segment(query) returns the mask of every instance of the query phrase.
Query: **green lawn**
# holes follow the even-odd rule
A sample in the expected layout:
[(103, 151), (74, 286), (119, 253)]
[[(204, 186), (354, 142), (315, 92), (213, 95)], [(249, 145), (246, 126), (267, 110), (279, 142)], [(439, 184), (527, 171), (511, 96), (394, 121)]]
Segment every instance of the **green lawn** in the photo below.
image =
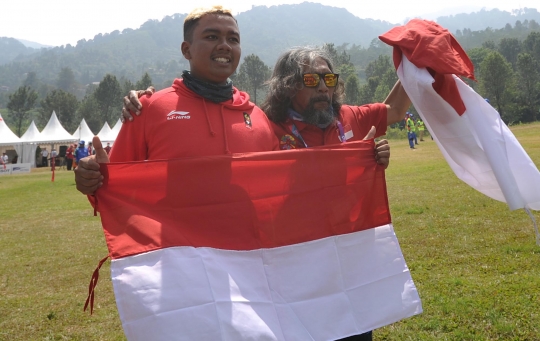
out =
[[(410, 150), (406, 140), (393, 140), (391, 163), (387, 173), (388, 191), (394, 226), (407, 261), (423, 302), (423, 314), (375, 331), (374, 340), (540, 340), (540, 247), (536, 246), (532, 222), (523, 210), (509, 211), (506, 205), (488, 198), (470, 188), (455, 177), (430, 137), (415, 150)], [(93, 316), (82, 311), (91, 275), (99, 260), (108, 253), (99, 221), (85, 198), (76, 191), (71, 171), (57, 171), (55, 183), (51, 182), (49, 169), (35, 169), (31, 174), (0, 177), (0, 340), (124, 340), (113, 296), (108, 263), (103, 266), (96, 294), (96, 303)], [(540, 124), (513, 126), (514, 132), (535, 163), (540, 166)], [(535, 212), (536, 219), (540, 222), (540, 214)]]

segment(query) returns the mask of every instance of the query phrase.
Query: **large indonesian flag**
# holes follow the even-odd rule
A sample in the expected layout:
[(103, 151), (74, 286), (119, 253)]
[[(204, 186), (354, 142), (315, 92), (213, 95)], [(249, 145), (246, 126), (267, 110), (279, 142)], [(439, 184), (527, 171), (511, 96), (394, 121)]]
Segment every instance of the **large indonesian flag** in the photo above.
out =
[(369, 331), (422, 312), (421, 303), (392, 227), (387, 199), (384, 172), (374, 161), (372, 141), (350, 143), (330, 149), (309, 149), (293, 151), (112, 164), (102, 165), (105, 183), (97, 193), (97, 200), (112, 262), (111, 269), (115, 295), (124, 330), (129, 340), (333, 340)]

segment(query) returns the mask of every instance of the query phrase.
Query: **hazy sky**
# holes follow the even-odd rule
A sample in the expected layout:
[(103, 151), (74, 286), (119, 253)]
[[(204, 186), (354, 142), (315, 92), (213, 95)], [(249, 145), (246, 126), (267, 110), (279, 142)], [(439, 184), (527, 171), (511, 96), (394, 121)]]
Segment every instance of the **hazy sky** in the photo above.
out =
[[(127, 28), (137, 28), (149, 19), (159, 19), (177, 13), (189, 13), (194, 7), (220, 4), (233, 10), (235, 14), (248, 10), (253, 6), (303, 3), (303, 1), (288, 0), (251, 0), (247, 1), (235, 0), (197, 0), (193, 1), (181, 0), (97, 0), (87, 1), (65, 0), (13, 0), (5, 3), (0, 12), (0, 36), (5, 36), (32, 41), (47, 45), (75, 44), (80, 39), (92, 39), (97, 33), (106, 33)], [(410, 1), (396, 0), (355, 1), (351, 0), (312, 0), (315, 2), (331, 6), (345, 8), (357, 17), (386, 20), (392, 23), (402, 23), (406, 18), (419, 17), (434, 20), (437, 16), (496, 8), (507, 11), (524, 7), (540, 9), (540, 0), (518, 0), (514, 1), (504, 0), (455, 0), (447, 1), (425, 0), (414, 0)]]

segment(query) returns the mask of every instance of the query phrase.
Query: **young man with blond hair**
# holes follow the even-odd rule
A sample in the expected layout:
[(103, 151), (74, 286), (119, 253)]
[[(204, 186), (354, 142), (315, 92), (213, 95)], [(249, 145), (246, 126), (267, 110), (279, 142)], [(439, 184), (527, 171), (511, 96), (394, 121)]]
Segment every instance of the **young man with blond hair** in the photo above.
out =
[[(241, 57), (240, 34), (236, 20), (229, 11), (220, 6), (215, 6), (207, 9), (196, 9), (185, 18), (184, 25), (184, 40), (181, 46), (182, 55), (189, 61), (191, 71), (184, 71), (181, 79), (175, 79), (171, 87), (158, 91), (154, 95), (141, 98), (144, 115), (130, 124), (123, 125), (110, 153), (110, 161), (117, 162), (176, 158), (278, 150), (278, 144), (267, 117), (259, 108), (249, 101), (249, 95), (235, 88), (229, 78), (236, 70)], [(83, 194), (91, 194), (100, 186), (102, 178), (96, 158), (92, 157), (81, 162), (75, 173), (77, 187)], [(97, 157), (98, 162), (108, 162), (109, 160), (99, 141)]]

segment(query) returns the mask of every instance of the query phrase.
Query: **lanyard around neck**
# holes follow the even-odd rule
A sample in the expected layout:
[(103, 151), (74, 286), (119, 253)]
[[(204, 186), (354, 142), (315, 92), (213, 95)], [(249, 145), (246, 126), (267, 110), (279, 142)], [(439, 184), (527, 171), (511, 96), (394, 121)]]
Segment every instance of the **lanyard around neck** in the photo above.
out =
[(293, 135), (296, 137), (304, 144), (305, 148), (309, 148), (306, 142), (305, 141), (302, 137), (299, 131), (293, 121), (292, 123), (291, 130)]
[[(304, 144), (305, 148), (309, 148), (309, 147), (301, 135), (297, 127), (293, 121), (292, 123), (291, 130), (292, 134), (296, 137)], [(337, 125), (339, 134), (339, 138), (342, 144), (346, 142), (344, 130), (342, 123), (339, 121), (337, 121)]]

